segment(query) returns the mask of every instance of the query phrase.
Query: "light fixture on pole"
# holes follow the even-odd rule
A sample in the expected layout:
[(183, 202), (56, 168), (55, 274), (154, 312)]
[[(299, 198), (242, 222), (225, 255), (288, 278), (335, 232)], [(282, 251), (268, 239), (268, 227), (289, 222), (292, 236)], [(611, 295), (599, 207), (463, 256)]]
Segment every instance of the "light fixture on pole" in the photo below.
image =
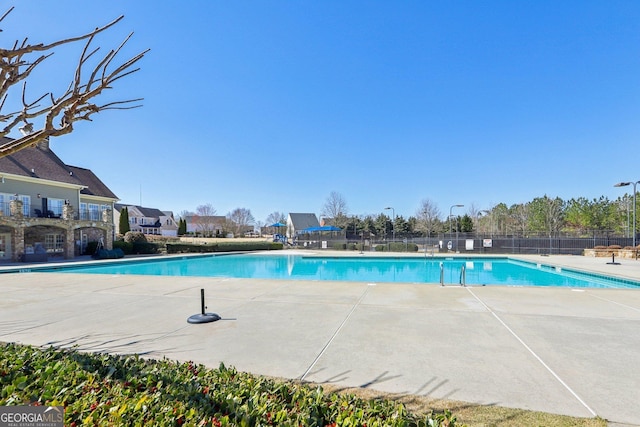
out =
[(392, 237), (394, 242), (395, 240), (395, 211), (393, 207), (386, 207), (383, 209), (388, 210), (392, 210), (393, 219), (392, 224)]
[(636, 247), (636, 187), (639, 182), (640, 184), (640, 180), (635, 182), (621, 182), (614, 185), (614, 187), (622, 187), (632, 185), (633, 187), (633, 228), (632, 226), (633, 234), (633, 244), (634, 250)]
[(460, 204), (455, 204), (457, 205), (452, 205), (450, 208), (449, 220), (450, 222), (450, 236), (452, 233), (452, 225), (451, 221), (452, 213), (452, 209), (455, 207), (464, 207), (464, 205)]

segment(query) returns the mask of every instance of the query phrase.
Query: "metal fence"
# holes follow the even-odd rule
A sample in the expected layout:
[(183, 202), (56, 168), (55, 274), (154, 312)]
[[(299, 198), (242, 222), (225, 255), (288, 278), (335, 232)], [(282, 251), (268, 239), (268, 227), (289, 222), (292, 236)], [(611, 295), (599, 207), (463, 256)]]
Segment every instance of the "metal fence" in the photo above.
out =
[[(564, 254), (581, 255), (584, 249), (589, 249), (598, 246), (620, 245), (622, 248), (632, 246), (633, 238), (610, 235), (605, 233), (588, 237), (573, 237), (569, 236), (547, 237), (540, 236), (532, 237), (506, 236), (496, 236), (468, 233), (449, 234), (445, 233), (436, 237), (396, 238), (395, 242), (412, 243), (418, 246), (418, 250), (439, 253), (457, 252), (470, 254)], [(343, 236), (328, 236), (317, 236), (297, 240), (297, 246), (301, 248), (316, 249), (334, 249), (344, 247), (368, 251), (373, 251), (377, 245), (388, 245), (393, 239), (369, 239), (363, 238), (355, 239), (347, 239)]]

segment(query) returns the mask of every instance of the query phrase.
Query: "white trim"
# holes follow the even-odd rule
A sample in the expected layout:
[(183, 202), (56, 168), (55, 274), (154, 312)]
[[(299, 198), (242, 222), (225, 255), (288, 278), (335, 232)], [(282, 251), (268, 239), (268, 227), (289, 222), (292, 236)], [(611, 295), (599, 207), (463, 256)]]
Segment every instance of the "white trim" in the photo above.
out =
[(24, 176), (11, 174), (0, 171), (0, 175), (5, 178), (20, 181), (32, 183), (43, 184), (60, 187), (64, 188), (81, 189), (87, 188), (87, 186), (79, 184), (64, 183), (64, 182), (48, 180), (47, 179), (27, 177)]

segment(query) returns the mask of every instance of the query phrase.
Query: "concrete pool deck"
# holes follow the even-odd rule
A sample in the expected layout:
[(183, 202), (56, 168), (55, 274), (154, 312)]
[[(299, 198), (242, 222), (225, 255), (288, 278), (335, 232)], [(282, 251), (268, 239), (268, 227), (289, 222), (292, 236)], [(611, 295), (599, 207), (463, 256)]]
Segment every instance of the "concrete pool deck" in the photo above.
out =
[[(581, 289), (491, 286), (472, 287), (378, 283), (97, 275), (25, 272), (18, 274), (0, 274), (0, 341), (46, 346), (76, 347), (80, 350), (142, 355), (192, 361), (216, 368), (220, 362), (254, 373), (338, 385), (535, 410), (584, 417), (599, 416), (619, 425), (640, 425), (640, 362), (640, 289)], [(640, 261), (619, 259), (620, 265), (607, 265), (608, 259), (573, 256), (517, 256), (525, 260), (640, 280)], [(186, 318), (200, 311), (200, 289), (205, 289), (208, 310), (223, 317), (219, 322), (197, 325), (187, 323)]]

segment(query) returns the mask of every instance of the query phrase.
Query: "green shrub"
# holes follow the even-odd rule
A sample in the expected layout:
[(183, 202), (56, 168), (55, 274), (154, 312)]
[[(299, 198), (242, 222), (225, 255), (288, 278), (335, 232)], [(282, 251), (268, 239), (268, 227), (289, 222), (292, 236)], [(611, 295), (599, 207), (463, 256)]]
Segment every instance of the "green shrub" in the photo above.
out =
[(253, 242), (233, 241), (225, 242), (227, 241), (210, 244), (168, 243), (166, 245), (166, 249), (168, 254), (179, 253), (206, 253), (221, 252), (244, 251), (271, 250), (283, 250), (283, 244), (278, 242), (273, 242), (259, 241)]
[(125, 255), (129, 255), (133, 253), (133, 245), (132, 243), (118, 240), (113, 242), (113, 248), (116, 249), (121, 249)]
[(64, 426), (88, 425), (103, 426), (138, 425), (169, 426), (254, 426), (259, 425), (298, 426), (404, 426), (408, 427), (429, 426), (456, 426), (457, 420), (450, 412), (422, 415), (410, 414), (403, 404), (388, 400), (366, 400), (350, 394), (325, 393), (322, 388), (256, 376), (221, 365), (215, 370), (192, 362), (177, 363), (167, 359), (157, 360), (142, 359), (138, 356), (123, 356), (104, 354), (85, 354), (72, 350), (44, 349), (14, 344), (0, 344), (0, 405), (30, 405), (65, 406)]
[(395, 252), (417, 252), (418, 250), (418, 245), (414, 243), (395, 242), (391, 242), (389, 246), (390, 247), (390, 251)]
[(142, 242), (137, 241), (132, 243), (132, 253), (139, 254), (154, 254), (158, 253), (158, 246), (156, 243)]
[(99, 242), (97, 241), (91, 241), (87, 243), (84, 253), (84, 255), (94, 255), (96, 252)]
[(418, 252), (418, 245), (414, 243), (394, 242), (383, 244), (379, 244), (374, 247), (377, 252)]
[(337, 250), (344, 250), (347, 248), (347, 244), (346, 243), (334, 242), (332, 244), (332, 249)]

